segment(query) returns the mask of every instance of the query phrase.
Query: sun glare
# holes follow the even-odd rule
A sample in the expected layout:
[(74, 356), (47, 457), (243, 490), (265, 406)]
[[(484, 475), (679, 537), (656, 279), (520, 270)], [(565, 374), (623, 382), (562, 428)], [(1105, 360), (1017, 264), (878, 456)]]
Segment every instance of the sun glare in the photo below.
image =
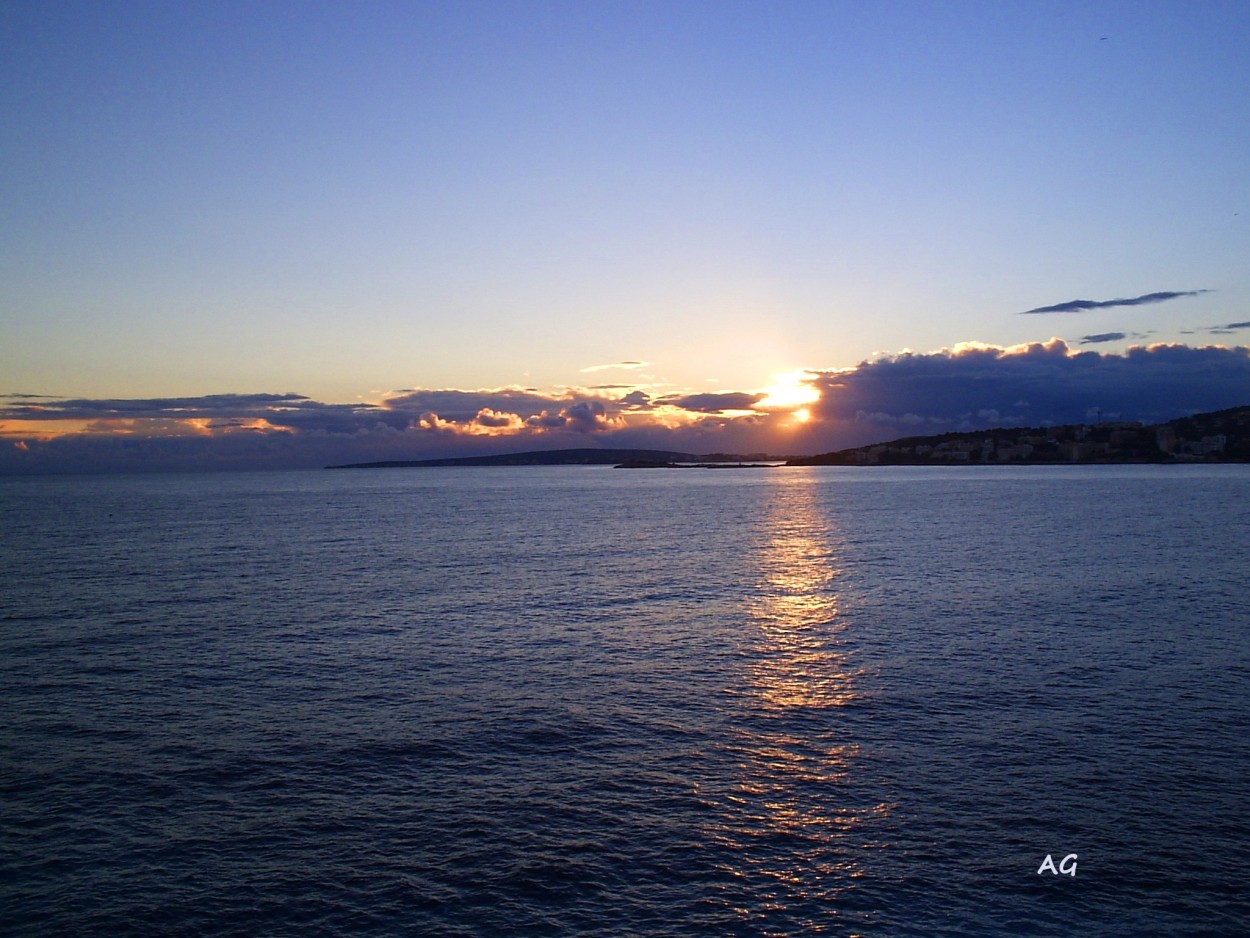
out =
[(766, 396), (754, 405), (757, 410), (792, 410), (797, 419), (802, 420), (810, 419), (810, 411), (806, 410), (805, 405), (813, 404), (820, 399), (820, 391), (809, 383), (809, 373), (801, 370), (791, 373), (775, 376), (772, 383), (762, 391)]

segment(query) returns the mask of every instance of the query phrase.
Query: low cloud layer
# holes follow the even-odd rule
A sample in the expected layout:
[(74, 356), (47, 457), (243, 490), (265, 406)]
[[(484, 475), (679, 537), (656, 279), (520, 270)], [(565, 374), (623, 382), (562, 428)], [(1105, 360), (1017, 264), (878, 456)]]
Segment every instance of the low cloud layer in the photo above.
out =
[[(378, 460), (415, 459), (588, 446), (653, 448), (695, 453), (811, 454), (905, 436), (1000, 426), (1031, 426), (1083, 422), (1098, 417), (1156, 422), (1194, 413), (1250, 403), (1250, 347), (1136, 346), (1120, 354), (1100, 353), (1053, 340), (1008, 348), (971, 343), (931, 353), (891, 355), (844, 370), (805, 371), (804, 384), (818, 400), (788, 409), (769, 406), (764, 392), (728, 391), (658, 395), (626, 386), (544, 392), (533, 389), (407, 389), (374, 403), (325, 404), (294, 393), (226, 394), (190, 398), (64, 399), (17, 394), (0, 397), (0, 472), (108, 471), (316, 466)], [(1123, 333), (1087, 335), (1081, 345), (1121, 340)], [(1249, 322), (1227, 324), (1227, 330), (1250, 328)]]
[(1136, 297), (1097, 301), (1078, 299), (1052, 305), (1039, 307), (1023, 311), (1023, 315), (1055, 313), (1073, 313), (1113, 307), (1136, 306), (1158, 303), (1184, 297), (1197, 296), (1212, 291), (1203, 289), (1190, 291), (1165, 291), (1146, 294)]

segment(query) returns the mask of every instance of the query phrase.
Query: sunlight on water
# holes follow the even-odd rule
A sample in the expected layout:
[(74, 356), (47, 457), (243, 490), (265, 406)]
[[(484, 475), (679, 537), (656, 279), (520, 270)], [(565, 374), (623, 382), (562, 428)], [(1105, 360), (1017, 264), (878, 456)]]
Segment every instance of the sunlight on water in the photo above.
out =
[(834, 533), (815, 505), (810, 477), (778, 475), (779, 490), (767, 516), (768, 539), (759, 557), (760, 581), (749, 612), (759, 631), (758, 655), (752, 663), (752, 686), (769, 711), (800, 707), (830, 707), (847, 703), (855, 697), (845, 657), (838, 649), (838, 634), (845, 625), (838, 618), (836, 579), (839, 574), (831, 544)]
[[(776, 474), (757, 558), (758, 582), (746, 609), (755, 632), (751, 646), (745, 650), (744, 722), (735, 728), (730, 750), (738, 768), (737, 784), (726, 797), (726, 819), (711, 832), (715, 841), (738, 859), (729, 874), (746, 880), (769, 897), (769, 910), (805, 921), (810, 934), (832, 927), (841, 897), (863, 873), (856, 830), (870, 817), (884, 813), (884, 805), (862, 809), (845, 793), (855, 774), (859, 748), (840, 727), (838, 711), (860, 698), (854, 683), (857, 675), (841, 645), (846, 621), (839, 616), (837, 533), (817, 502), (812, 474)], [(744, 923), (758, 917), (759, 908), (739, 911)]]

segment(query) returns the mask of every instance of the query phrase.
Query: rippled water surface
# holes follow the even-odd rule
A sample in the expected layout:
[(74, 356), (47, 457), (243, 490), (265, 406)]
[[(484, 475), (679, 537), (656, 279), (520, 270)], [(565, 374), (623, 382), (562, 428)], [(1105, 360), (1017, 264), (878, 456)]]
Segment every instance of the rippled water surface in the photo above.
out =
[[(0, 811), (0, 933), (16, 935), (1002, 935), (1250, 934), (1250, 567), (1250, 467), (658, 470), (571, 467), (0, 480)], [(1075, 853), (1075, 876), (1037, 871)]]

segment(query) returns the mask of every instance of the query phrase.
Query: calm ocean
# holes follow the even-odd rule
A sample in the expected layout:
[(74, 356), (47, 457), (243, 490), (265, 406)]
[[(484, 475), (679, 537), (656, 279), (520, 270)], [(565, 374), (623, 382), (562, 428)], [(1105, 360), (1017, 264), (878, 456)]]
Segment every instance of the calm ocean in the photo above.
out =
[(615, 471), (609, 468), (451, 469), (0, 479), (0, 935), (131, 935), (703, 936), (742, 935), (1250, 935), (1250, 466)]

